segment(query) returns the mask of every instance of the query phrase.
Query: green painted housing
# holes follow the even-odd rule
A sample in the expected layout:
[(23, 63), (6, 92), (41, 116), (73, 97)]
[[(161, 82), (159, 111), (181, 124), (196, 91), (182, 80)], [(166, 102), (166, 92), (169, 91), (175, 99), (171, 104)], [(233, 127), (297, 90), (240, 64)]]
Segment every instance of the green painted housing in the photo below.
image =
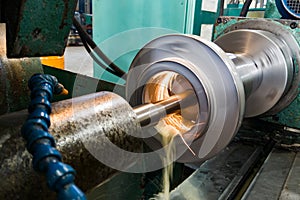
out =
[(15, 57), (27, 57), (55, 55), (63, 55), (72, 22), (72, 16), (74, 15), (74, 11), (76, 7), (77, 0), (18, 0), (14, 1), (1, 1), (1, 22), (6, 23), (7, 27), (7, 50), (8, 57), (14, 58)]

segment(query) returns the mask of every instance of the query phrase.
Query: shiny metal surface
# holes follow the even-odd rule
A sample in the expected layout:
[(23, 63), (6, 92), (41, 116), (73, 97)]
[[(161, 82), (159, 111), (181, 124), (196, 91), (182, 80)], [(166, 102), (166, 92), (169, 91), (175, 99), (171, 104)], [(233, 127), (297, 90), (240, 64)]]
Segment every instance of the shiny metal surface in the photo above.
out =
[(291, 60), (287, 62), (288, 66), (288, 73), (291, 78), (288, 81), (287, 86), (291, 83), (290, 87), (287, 87), (283, 95), (276, 104), (276, 105), (269, 110), (265, 115), (272, 115), (277, 113), (285, 108), (297, 97), (298, 93), (298, 86), (300, 82), (300, 75), (299, 71), (300, 61), (300, 53), (299, 49), (300, 49), (299, 45), (297, 41), (291, 32), (291, 30), (289, 30), (279, 22), (273, 20), (263, 19), (253, 19), (249, 20), (244, 20), (234, 24), (228, 27), (221, 33), (218, 35), (220, 36), (226, 33), (236, 30), (246, 29), (251, 30), (257, 30), (266, 31), (276, 35), (277, 41), (280, 40), (277, 44), (281, 43), (281, 49), (286, 61)]
[(227, 53), (227, 54), (231, 60), (232, 60), (235, 65), (238, 74), (243, 82), (246, 98), (254, 91), (258, 88), (261, 83), (262, 79), (262, 72), (261, 68), (258, 68), (254, 62), (251, 58), (251, 57), (241, 53), (234, 54), (232, 53)]
[(142, 102), (147, 103), (152, 103), (164, 101), (171, 98), (175, 94), (181, 96), (185, 94), (190, 93), (187, 98), (183, 101), (177, 102), (179, 103), (177, 112), (167, 115), (162, 118), (158, 122), (154, 129), (160, 129), (160, 130), (168, 128), (175, 129), (172, 131), (168, 131), (168, 135), (170, 136), (176, 134), (183, 135), (190, 131), (194, 125), (196, 127), (196, 122), (199, 116), (199, 111), (200, 107), (206, 105), (200, 105), (197, 98), (194, 90), (188, 79), (181, 75), (175, 72), (167, 71), (163, 71), (165, 72), (160, 72), (154, 75), (148, 80), (143, 89), (142, 98)]
[[(150, 80), (156, 75), (163, 72), (177, 73), (184, 77), (192, 87), (198, 100), (198, 116), (193, 127), (188, 131), (182, 135), (183, 142), (181, 138), (176, 141), (176, 157), (179, 162), (201, 162), (213, 156), (226, 146), (237, 131), (243, 117), (244, 101), (244, 94), (243, 85), (237, 73), (233, 63), (224, 52), (216, 45), (210, 42), (202, 40), (200, 37), (189, 35), (169, 35), (158, 38), (152, 41), (143, 48), (136, 57), (132, 64), (130, 69), (126, 87), (126, 95), (132, 106), (143, 104), (144, 99), (142, 98), (146, 87)], [(190, 145), (196, 156), (187, 150), (186, 144)], [(183, 86), (179, 92), (181, 92), (189, 87)], [(168, 89), (172, 91), (172, 86), (163, 86)], [(152, 140), (152, 145), (155, 146), (156, 142)]]
[[(216, 39), (214, 42), (226, 52), (231, 54), (232, 59), (243, 82), (247, 96), (246, 100), (245, 117), (251, 117), (260, 115), (271, 109), (279, 100), (285, 91), (290, 87), (289, 83), (292, 76), (289, 73), (290, 69), (292, 65), (291, 61), (292, 55), (289, 55), (287, 60), (281, 49), (287, 49), (275, 35), (269, 32), (253, 30), (241, 29), (242, 30), (231, 31)], [(236, 57), (232, 56), (237, 53)]]
[[(55, 103), (52, 108), (50, 133), (53, 134), (57, 142), (57, 147), (63, 156), (63, 161), (72, 165), (77, 172), (76, 179), (78, 186), (85, 191), (92, 188), (109, 177), (117, 171), (101, 163), (98, 159), (100, 155), (104, 158), (110, 158), (112, 154), (108, 153), (109, 149), (102, 150), (107, 147), (104, 137), (108, 139), (113, 144), (129, 152), (141, 152), (142, 145), (140, 140), (131, 136), (140, 131), (140, 127), (135, 114), (127, 102), (121, 97), (113, 93), (105, 92), (101, 92)], [(55, 195), (48, 190), (43, 178), (33, 171), (31, 161), (31, 157), (25, 148), (24, 142), (20, 134), (20, 129), (28, 112), (20, 112), (0, 116), (0, 153), (0, 199), (55, 199)], [(118, 159), (118, 157), (112, 158), (122, 165), (132, 164), (131, 160)]]
[(191, 107), (196, 104), (197, 104), (197, 102), (192, 100), (196, 97), (194, 96), (194, 92), (190, 90), (180, 94), (170, 96), (170, 97), (164, 100), (155, 103), (151, 103), (145, 104), (138, 106), (133, 109), (137, 116), (137, 121), (139, 122), (141, 126), (153, 125), (159, 122), (161, 118), (165, 117), (169, 114), (180, 112), (181, 106), (182, 104), (186, 105), (186, 107)]

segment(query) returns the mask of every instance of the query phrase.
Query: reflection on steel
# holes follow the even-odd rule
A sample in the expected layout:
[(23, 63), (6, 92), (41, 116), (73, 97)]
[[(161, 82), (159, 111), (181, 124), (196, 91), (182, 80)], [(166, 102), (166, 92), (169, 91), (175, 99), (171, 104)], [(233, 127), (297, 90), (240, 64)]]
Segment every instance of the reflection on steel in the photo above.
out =
[(235, 65), (237, 71), (244, 85), (246, 96), (246, 104), (245, 117), (251, 117), (263, 114), (272, 108), (279, 100), (283, 94), (290, 87), (294, 69), (292, 59), (292, 55), (288, 45), (277, 36), (269, 32), (263, 31), (241, 29), (241, 30), (232, 31), (218, 38), (215, 43), (222, 48), (225, 52), (230, 53), (230, 56)]
[(241, 199), (245, 200), (264, 199), (300, 199), (299, 182), (299, 172), (300, 156), (299, 152), (293, 152), (276, 149), (273, 149), (264, 163), (243, 195)]
[(137, 118), (141, 126), (154, 125), (158, 123), (162, 118), (167, 116), (169, 114), (180, 112), (180, 109), (183, 109), (183, 106), (180, 106), (186, 102), (186, 107), (194, 106), (193, 105), (197, 102), (192, 102), (193, 96), (195, 99), (194, 93), (191, 91), (186, 91), (186, 92), (176, 95), (171, 96), (164, 100), (153, 103), (144, 104), (140, 106), (134, 108), (134, 112), (137, 114)]
[[(291, 85), (278, 101), (275, 106), (270, 109), (266, 114), (269, 115), (273, 115), (281, 111), (291, 104), (298, 95), (298, 87), (300, 80), (299, 65), (300, 67), (300, 54), (298, 40), (299, 42), (299, 34), (298, 29), (291, 29), (290, 26), (296, 22), (289, 20), (260, 19), (250, 19), (252, 20), (239, 19), (236, 21), (236, 18), (223, 17), (219, 18), (222, 23), (217, 28), (216, 37), (218, 38), (227, 33), (237, 30), (241, 30), (245, 29), (250, 30), (259, 30), (271, 33), (275, 35), (281, 41), (280, 43), (284, 44), (282, 51), (285, 56), (292, 55), (292, 58), (286, 57), (286, 60), (291, 59), (293, 63), (294, 73), (291, 77), (291, 80), (289, 79), (292, 83)], [(293, 115), (292, 120), (293, 122), (295, 117), (297, 118), (297, 115)], [(234, 20), (235, 22), (234, 24), (229, 20)], [(291, 125), (295, 127), (295, 124)], [(286, 123), (285, 121), (281, 123)]]

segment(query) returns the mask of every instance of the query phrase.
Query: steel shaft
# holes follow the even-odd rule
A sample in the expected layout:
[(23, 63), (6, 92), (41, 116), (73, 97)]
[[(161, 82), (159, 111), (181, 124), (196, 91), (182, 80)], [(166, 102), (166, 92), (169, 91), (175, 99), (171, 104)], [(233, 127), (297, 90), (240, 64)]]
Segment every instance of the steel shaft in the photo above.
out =
[(279, 36), (267, 31), (257, 30), (242, 29), (230, 32), (220, 37), (214, 42), (225, 51), (234, 64), (237, 72), (244, 85), (246, 103), (245, 110), (245, 117), (252, 117), (264, 114), (273, 107), (290, 87), (294, 69), (293, 66), (291, 50), (287, 43)]
[(134, 110), (137, 116), (137, 120), (138, 120), (141, 126), (145, 126), (154, 125), (162, 118), (169, 114), (180, 111), (180, 109), (182, 109), (186, 107), (191, 106), (197, 102), (193, 102), (193, 96), (195, 99), (194, 91), (193, 93), (190, 89), (189, 91), (184, 92), (177, 95), (174, 95), (166, 99), (159, 102), (153, 103), (144, 104), (140, 106), (135, 107)]

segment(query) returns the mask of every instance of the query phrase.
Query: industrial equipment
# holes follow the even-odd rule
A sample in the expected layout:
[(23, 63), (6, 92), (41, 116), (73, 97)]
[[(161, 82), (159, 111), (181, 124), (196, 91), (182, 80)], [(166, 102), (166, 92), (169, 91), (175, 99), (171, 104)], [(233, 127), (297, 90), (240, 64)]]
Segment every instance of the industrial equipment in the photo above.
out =
[(290, 19), (299, 19), (300, 15), (299, 14), (299, 3), (297, 1), (293, 0), (285, 1), (287, 0), (276, 0), (276, 4), (280, 13), (281, 14), (283, 18)]
[[(299, 78), (296, 72), (299, 60), (299, 46), (294, 36), (277, 23), (265, 20), (250, 20), (244, 23), (238, 23), (228, 28), (227, 32), (217, 38), (214, 43), (205, 41), (196, 36), (171, 35), (159, 38), (147, 44), (136, 57), (131, 66), (133, 70), (129, 72), (127, 83), (127, 95), (134, 95), (131, 105), (138, 105), (150, 102), (160, 101), (172, 94), (177, 94), (188, 89), (192, 90), (197, 98), (198, 106), (192, 108), (194, 112), (194, 118), (191, 117), (191, 111), (188, 115), (194, 123), (193, 129), (182, 136), (198, 156), (193, 156), (188, 150), (181, 159), (185, 162), (195, 162), (206, 159), (214, 155), (226, 146), (238, 130), (243, 117), (254, 117), (270, 113), (274, 114), (289, 105), (298, 94), (297, 87)], [(154, 85), (152, 89), (147, 89), (149, 83)], [(174, 73), (175, 79), (171, 76), (167, 76), (168, 73)], [(176, 153), (184, 154), (180, 150)], [(190, 159), (184, 159), (185, 155)]]
[[(0, 145), (0, 199), (44, 199), (55, 198), (55, 194), (48, 189), (47, 185), (61, 198), (77, 192), (82, 196), (76, 198), (85, 198), (75, 184), (92, 199), (98, 195), (100, 199), (148, 199), (154, 197), (161, 188), (154, 188), (159, 172), (166, 165), (160, 161), (165, 155), (160, 127), (167, 127), (167, 133), (173, 138), (172, 147), (176, 149), (173, 161), (182, 169), (174, 172), (183, 176), (170, 193), (170, 199), (254, 199), (267, 198), (296, 199), (300, 197), (299, 191), (299, 143), (300, 115), (298, 111), (299, 101), (300, 28), (298, 21), (285, 19), (258, 19), (227, 17), (219, 17), (215, 26), (214, 43), (195, 35), (171, 34), (162, 36), (150, 41), (141, 48), (131, 63), (127, 75), (121, 70), (107, 58), (103, 56), (108, 67), (127, 82), (124, 86), (110, 83), (60, 70), (42, 66), (38, 58), (15, 59), (14, 56), (41, 56), (34, 47), (18, 41), (25, 29), (22, 25), (20, 30), (8, 23), (7, 31), (14, 30), (18, 36), (9, 42), (14, 48), (6, 48), (5, 25), (1, 23), (0, 58), (1, 88)], [(71, 7), (67, 2), (59, 14), (63, 16), (62, 27), (71, 25), (71, 18), (74, 8), (74, 1)], [(51, 93), (61, 93), (62, 88), (58, 81), (64, 84), (73, 98), (63, 100), (59, 99), (50, 106)], [(38, 44), (42, 41), (40, 34), (48, 34), (43, 28), (33, 30), (33, 39), (27, 44)], [(266, 181), (272, 168), (282, 170), (275, 181)], [(63, 46), (58, 46), (54, 53), (62, 52), (67, 40), (59, 38), (59, 43)], [(86, 38), (82, 42), (89, 47), (95, 45)], [(47, 184), (43, 177), (33, 171), (33, 168), (47, 176)], [(26, 9), (33, 1), (19, 2)], [(29, 80), (32, 75), (37, 73), (47, 73), (51, 75), (35, 75)], [(4, 21), (12, 16), (4, 12)], [(29, 115), (24, 109), (29, 102)], [(27, 80), (32, 94), (28, 95)], [(45, 54), (50, 50), (40, 47)], [(21, 50), (17, 48), (19, 44), (23, 44)], [(22, 73), (19, 77), (18, 69), (22, 69)], [(64, 30), (65, 39), (69, 32)], [(21, 137), (20, 129), (27, 142)], [(10, 7), (11, 3), (1, 4)], [(91, 190), (99, 184), (98, 189)], [(101, 49), (93, 50), (101, 53)], [(272, 176), (276, 177), (277, 170)]]

